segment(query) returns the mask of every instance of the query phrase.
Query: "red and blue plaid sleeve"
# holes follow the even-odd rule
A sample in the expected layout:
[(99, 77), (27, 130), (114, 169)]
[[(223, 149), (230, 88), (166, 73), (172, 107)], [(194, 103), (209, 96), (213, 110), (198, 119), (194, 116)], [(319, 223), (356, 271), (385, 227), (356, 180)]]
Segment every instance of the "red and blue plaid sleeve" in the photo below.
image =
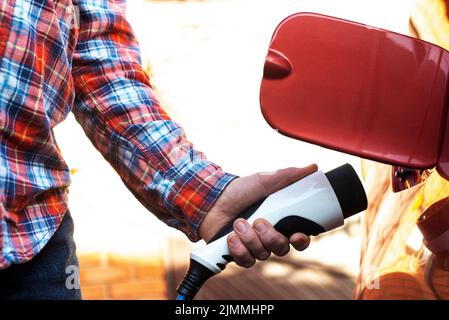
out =
[(125, 18), (124, 1), (78, 0), (80, 15), (80, 25), (77, 45), (74, 54), (72, 72), (76, 90), (76, 99), (73, 111), (77, 119), (94, 145), (119, 174), (126, 185), (142, 204), (167, 224), (183, 231), (193, 241), (199, 240), (197, 230), (202, 219), (224, 189), (236, 177), (222, 171), (220, 167), (211, 162), (188, 141), (181, 126), (171, 119), (160, 106), (150, 86), (149, 78), (141, 66), (138, 44), (130, 26)]

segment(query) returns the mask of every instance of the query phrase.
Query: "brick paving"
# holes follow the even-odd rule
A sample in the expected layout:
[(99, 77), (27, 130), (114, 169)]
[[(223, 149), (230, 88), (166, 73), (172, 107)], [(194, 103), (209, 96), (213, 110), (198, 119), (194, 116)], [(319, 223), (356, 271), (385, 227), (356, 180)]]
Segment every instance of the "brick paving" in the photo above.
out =
[(153, 256), (147, 257), (139, 256), (135, 257), (131, 257), (109, 254), (104, 255), (97, 253), (85, 254), (81, 253), (79, 257), (81, 275), (80, 280), (84, 299), (92, 299), (96, 300), (109, 299), (118, 299), (122, 300), (131, 299), (167, 299), (167, 288), (165, 278), (165, 272), (162, 257)]

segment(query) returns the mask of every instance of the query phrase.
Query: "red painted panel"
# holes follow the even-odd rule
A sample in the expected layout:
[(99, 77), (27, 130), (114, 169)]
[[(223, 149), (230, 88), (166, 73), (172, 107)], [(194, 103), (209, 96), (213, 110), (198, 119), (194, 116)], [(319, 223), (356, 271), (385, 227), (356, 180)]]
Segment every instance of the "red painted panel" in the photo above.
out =
[[(446, 114), (446, 119), (443, 118), (443, 124), (442, 137), (440, 146), (441, 148), (441, 152), (438, 161), (437, 169), (439, 174), (446, 179), (449, 180), (449, 80), (447, 76), (445, 77), (446, 83), (446, 92), (448, 92), (448, 96), (446, 98), (446, 107), (447, 105)], [(444, 77), (445, 74), (449, 74), (449, 53), (445, 52), (441, 61), (441, 66), (444, 72), (441, 72), (440, 76)], [(437, 81), (442, 81), (441, 79)]]
[[(344, 152), (382, 162), (416, 168), (429, 168), (436, 166), (442, 144), (446, 113), (447, 83), (449, 71), (447, 67), (448, 52), (437, 46), (400, 34), (340, 19), (312, 13), (298, 13), (287, 18), (278, 27), (271, 42), (261, 86), (260, 101), (263, 114), (270, 125), (285, 135)], [(446, 156), (441, 158), (447, 166), (449, 157), (448, 139), (444, 149)]]

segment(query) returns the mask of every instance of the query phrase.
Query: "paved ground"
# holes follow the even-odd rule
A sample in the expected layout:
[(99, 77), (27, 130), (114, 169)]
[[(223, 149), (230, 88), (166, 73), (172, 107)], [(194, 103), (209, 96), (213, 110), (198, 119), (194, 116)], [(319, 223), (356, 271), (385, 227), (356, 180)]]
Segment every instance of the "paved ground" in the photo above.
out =
[[(398, 14), (400, 8), (407, 8), (409, 1), (370, 1), (262, 0), (258, 1), (225, 0), (221, 1), (153, 1), (138, 9), (130, 11), (129, 15), (141, 40), (146, 62), (150, 61), (153, 80), (163, 102), (170, 114), (185, 127), (189, 138), (212, 160), (218, 163), (226, 170), (242, 175), (258, 171), (268, 171), (287, 166), (303, 166), (315, 161), (324, 170), (329, 170), (345, 162), (350, 162), (357, 166), (358, 159), (286, 138), (271, 130), (260, 114), (258, 101), (259, 87), (266, 50), (274, 28), (287, 15), (299, 11), (317, 11), (405, 32), (407, 24), (407, 11)], [(80, 253), (115, 253), (127, 255), (166, 256), (177, 275), (185, 266), (189, 245), (186, 239), (168, 228), (145, 211), (126, 189), (112, 169), (92, 147), (72, 118), (56, 129), (57, 139), (70, 166), (76, 170), (70, 195), (70, 207), (76, 222), (76, 239)], [(324, 293), (327, 287), (336, 286), (331, 277), (309, 277), (306, 267), (297, 272), (297, 263), (333, 272), (338, 269), (345, 288), (339, 298), (349, 298), (351, 294), (350, 285), (357, 271), (359, 240), (355, 226), (350, 233), (337, 232), (318, 241), (304, 254), (291, 254), (287, 264), (280, 261), (259, 267), (258, 282), (261, 278), (284, 279), (292, 285), (307, 278), (313, 280)], [(327, 290), (326, 298), (336, 298)], [(236, 294), (228, 297), (252, 297)], [(289, 297), (296, 297), (293, 290)], [(319, 293), (313, 297), (324, 297)], [(312, 297), (306, 293), (303, 298)]]

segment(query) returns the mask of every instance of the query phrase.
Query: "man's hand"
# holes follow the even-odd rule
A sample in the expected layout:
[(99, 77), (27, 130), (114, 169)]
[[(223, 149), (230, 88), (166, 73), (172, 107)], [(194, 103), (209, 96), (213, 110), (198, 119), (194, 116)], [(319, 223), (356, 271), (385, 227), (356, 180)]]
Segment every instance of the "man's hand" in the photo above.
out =
[[(289, 168), (270, 173), (260, 173), (235, 179), (226, 187), (222, 194), (205, 217), (199, 228), (199, 234), (205, 241), (209, 241), (218, 231), (241, 212), (256, 202), (316, 171), (317, 165), (311, 165), (304, 168)], [(291, 244), (299, 251), (306, 249), (310, 242), (310, 238), (302, 233), (293, 234), (289, 239), (275, 230), (269, 222), (263, 219), (257, 219), (252, 226), (245, 219), (238, 219), (233, 224), (234, 232), (228, 236), (228, 245), (237, 265), (248, 268), (254, 265), (256, 259), (265, 261), (273, 253), (278, 256), (282, 256), (288, 253)]]

